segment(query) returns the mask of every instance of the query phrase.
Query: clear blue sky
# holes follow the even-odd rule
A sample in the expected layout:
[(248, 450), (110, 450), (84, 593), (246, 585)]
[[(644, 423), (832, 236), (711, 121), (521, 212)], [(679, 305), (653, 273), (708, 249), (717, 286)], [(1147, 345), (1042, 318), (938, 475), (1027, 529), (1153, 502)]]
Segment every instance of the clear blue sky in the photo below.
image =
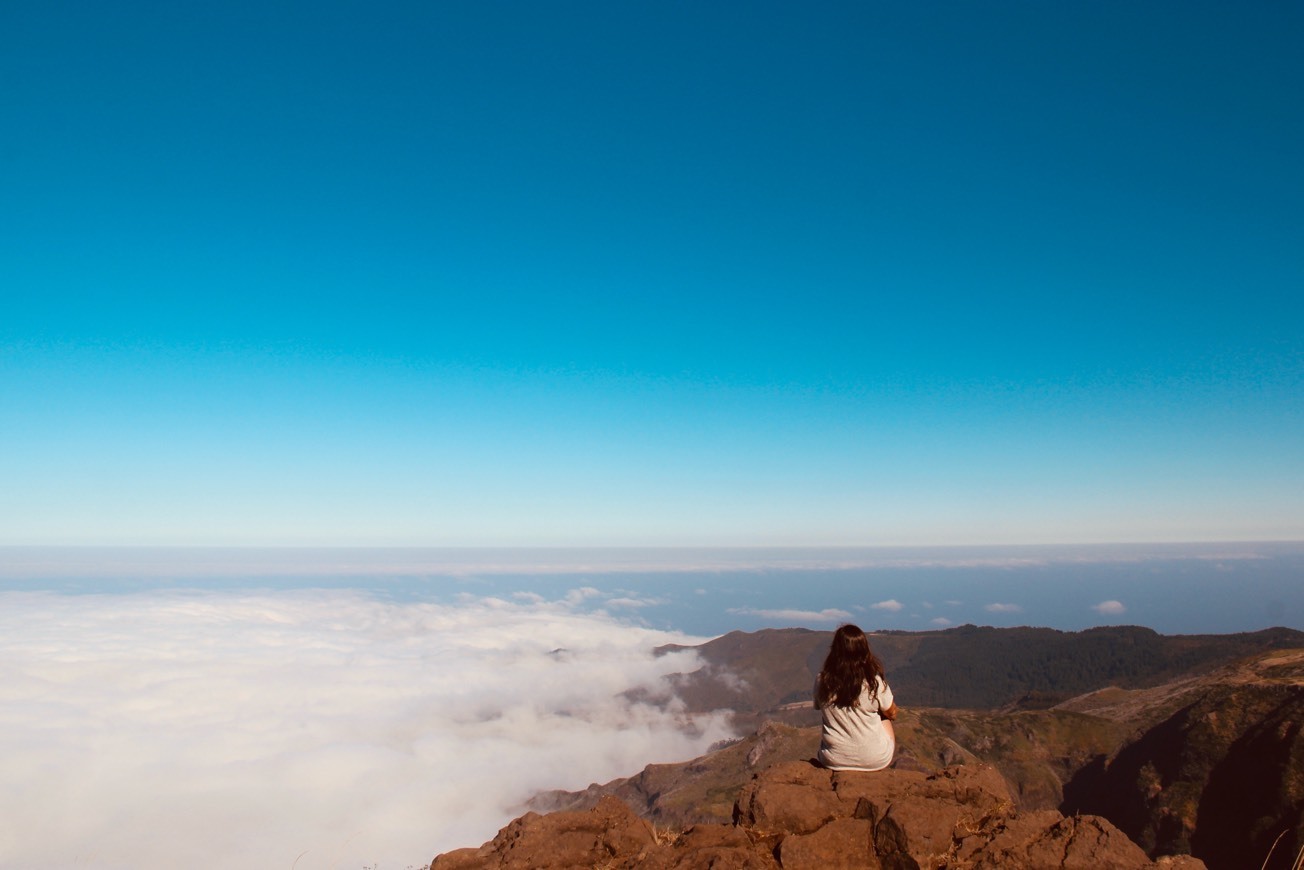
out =
[(740, 545), (916, 544), (1304, 538), (1304, 7), (1296, 3), (568, 3), (112, 3), (14, 1), (0, 7), (0, 544)]

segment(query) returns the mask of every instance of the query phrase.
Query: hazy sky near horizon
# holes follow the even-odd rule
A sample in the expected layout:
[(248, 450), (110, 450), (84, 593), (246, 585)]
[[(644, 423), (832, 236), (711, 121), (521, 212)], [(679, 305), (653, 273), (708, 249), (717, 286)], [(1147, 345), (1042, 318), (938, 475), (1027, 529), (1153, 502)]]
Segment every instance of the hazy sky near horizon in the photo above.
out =
[(1304, 6), (1196, 3), (784, 4), (174, 4), (4, 3), (0, 25), (0, 544), (403, 545), (899, 545), (1304, 538), (1304, 79)]

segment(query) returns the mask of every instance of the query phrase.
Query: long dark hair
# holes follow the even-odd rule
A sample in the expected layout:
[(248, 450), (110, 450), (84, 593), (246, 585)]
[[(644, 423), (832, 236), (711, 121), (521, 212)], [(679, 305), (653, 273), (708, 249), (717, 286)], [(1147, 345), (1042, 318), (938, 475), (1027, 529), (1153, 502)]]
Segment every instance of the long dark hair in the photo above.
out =
[(877, 677), (886, 677), (883, 665), (873, 652), (866, 635), (858, 626), (847, 624), (837, 628), (816, 685), (814, 702), (817, 709), (828, 706), (851, 707), (856, 706), (864, 684), (868, 683), (871, 697), (877, 694)]

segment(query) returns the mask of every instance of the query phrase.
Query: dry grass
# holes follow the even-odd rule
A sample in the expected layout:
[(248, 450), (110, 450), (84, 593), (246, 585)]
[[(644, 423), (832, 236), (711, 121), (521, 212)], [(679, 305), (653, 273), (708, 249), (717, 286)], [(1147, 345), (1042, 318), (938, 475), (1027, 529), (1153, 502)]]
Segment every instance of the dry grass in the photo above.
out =
[[(1260, 870), (1266, 870), (1272, 855), (1275, 851), (1281, 840), (1287, 833), (1291, 833), (1289, 828), (1282, 831), (1274, 841), (1272, 846), (1269, 850), (1261, 866)], [(1291, 870), (1304, 870), (1304, 847), (1301, 847), (1291, 867)]]
[(656, 824), (651, 824), (652, 831), (655, 843), (662, 846), (675, 846), (682, 838), (684, 832), (671, 828), (659, 828)]

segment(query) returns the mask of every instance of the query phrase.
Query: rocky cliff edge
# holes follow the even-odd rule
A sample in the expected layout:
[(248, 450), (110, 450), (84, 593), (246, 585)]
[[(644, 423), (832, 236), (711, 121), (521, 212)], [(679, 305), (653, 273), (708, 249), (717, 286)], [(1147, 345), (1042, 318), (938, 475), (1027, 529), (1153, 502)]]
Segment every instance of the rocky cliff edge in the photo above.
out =
[(430, 870), (487, 870), (491, 868), (649, 868), (653, 870), (742, 870), (746, 868), (857, 868), (978, 870), (982, 868), (1156, 868), (1195, 870), (1205, 864), (1188, 856), (1150, 860), (1141, 849), (1109, 821), (1092, 814), (1066, 817), (1053, 809), (1019, 813), (1002, 776), (990, 765), (959, 765), (930, 774), (897, 768), (873, 773), (829, 771), (804, 761), (789, 761), (764, 770), (742, 789), (735, 804), (732, 824), (696, 824), (681, 832), (657, 829), (612, 795), (588, 810), (527, 814), (513, 821), (483, 846), (444, 853), (433, 860)]

